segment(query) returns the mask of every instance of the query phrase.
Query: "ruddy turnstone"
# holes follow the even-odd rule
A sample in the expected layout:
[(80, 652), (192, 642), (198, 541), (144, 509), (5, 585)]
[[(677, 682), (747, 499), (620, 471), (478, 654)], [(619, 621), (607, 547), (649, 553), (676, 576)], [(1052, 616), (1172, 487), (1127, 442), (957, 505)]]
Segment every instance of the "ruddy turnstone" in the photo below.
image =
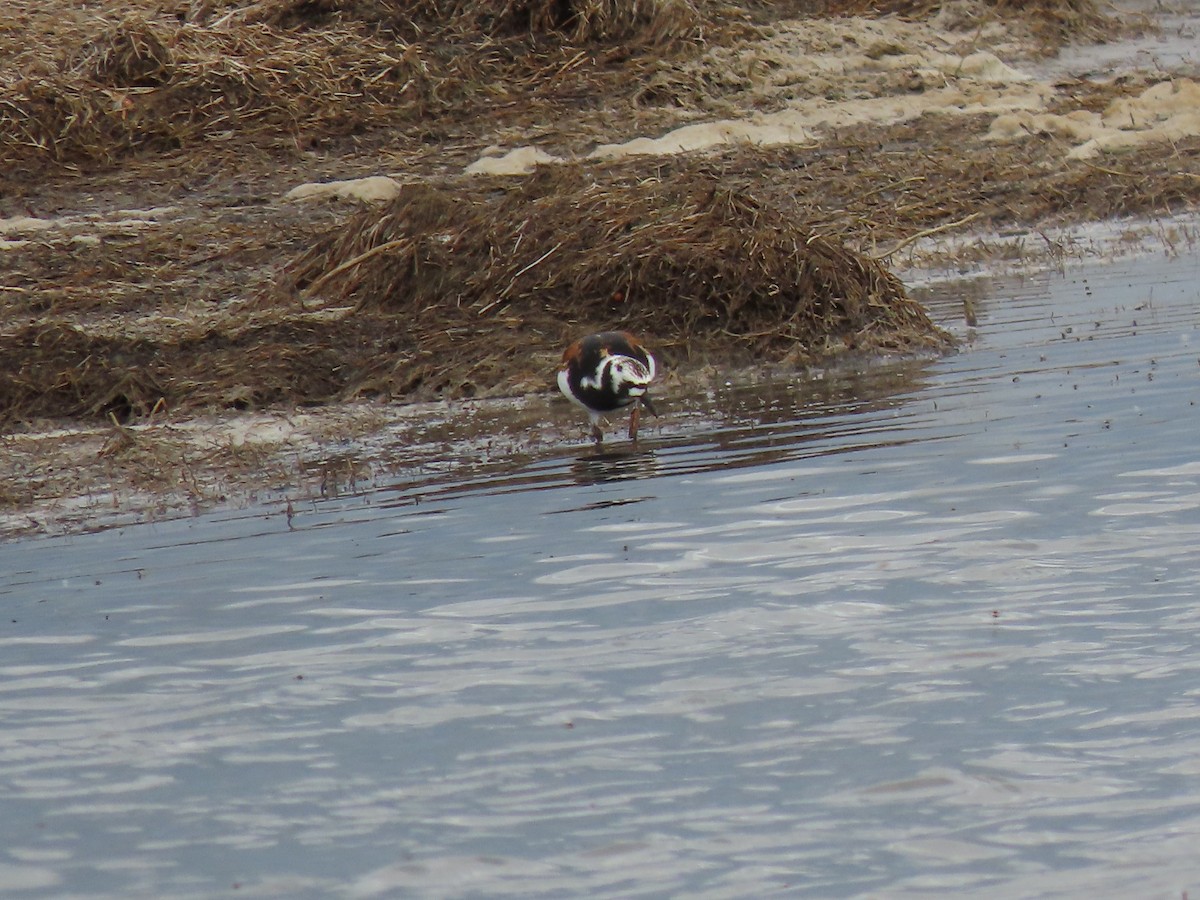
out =
[(636, 441), (641, 406), (657, 416), (646, 390), (656, 374), (656, 365), (653, 357), (631, 333), (610, 331), (589, 335), (571, 344), (563, 353), (563, 367), (557, 375), (558, 385), (563, 394), (588, 412), (592, 425), (592, 436), (598, 444), (604, 440), (600, 422), (609, 414), (632, 404), (629, 438)]

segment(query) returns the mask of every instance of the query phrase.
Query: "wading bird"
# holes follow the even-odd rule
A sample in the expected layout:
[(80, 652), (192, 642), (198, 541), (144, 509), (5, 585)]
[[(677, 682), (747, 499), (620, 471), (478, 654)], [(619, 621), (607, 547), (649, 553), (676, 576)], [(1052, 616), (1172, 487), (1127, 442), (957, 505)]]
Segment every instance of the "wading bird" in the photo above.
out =
[(592, 436), (598, 445), (604, 439), (600, 423), (612, 412), (632, 405), (629, 438), (636, 441), (641, 406), (657, 416), (646, 390), (656, 374), (656, 364), (653, 357), (631, 333), (610, 331), (589, 335), (571, 344), (563, 353), (563, 365), (557, 376), (558, 385), (563, 394), (587, 412), (592, 424)]

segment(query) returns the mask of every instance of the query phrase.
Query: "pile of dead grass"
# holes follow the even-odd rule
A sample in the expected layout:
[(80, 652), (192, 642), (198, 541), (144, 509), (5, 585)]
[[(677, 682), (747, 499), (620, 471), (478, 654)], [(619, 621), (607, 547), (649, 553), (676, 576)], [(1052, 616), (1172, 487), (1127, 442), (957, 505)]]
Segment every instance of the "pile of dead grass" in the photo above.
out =
[[(426, 378), (444, 382), (456, 369), (488, 382), (503, 377), (505, 354), (490, 360), (496, 371), (481, 370), (489, 350), (506, 348), (502, 332), (515, 328), (553, 348), (580, 331), (618, 324), (647, 335), (676, 358), (720, 350), (721, 356), (804, 363), (847, 349), (908, 349), (941, 345), (946, 338), (881, 263), (847, 248), (837, 236), (815, 232), (770, 186), (770, 172), (750, 181), (729, 182), (718, 168), (699, 167), (658, 178), (624, 166), (598, 172), (568, 165), (545, 168), (519, 182), (479, 179), (449, 187), (409, 184), (390, 205), (365, 210), (315, 244), (289, 267), (290, 283), (308, 303), (352, 307), (351, 314), (387, 312), (430, 357)], [(457, 348), (474, 342), (476, 357), (465, 362)]]
[(561, 75), (581, 44), (620, 41), (651, 45), (696, 35), (701, 17), (692, 0), (462, 0), (259, 0), (249, 3), (192, 2), (163, 10), (161, 4), (108, 2), (55, 19), (48, 5), (29, 7), (17, 0), (19, 7), (10, 25), (0, 31), (0, 104), (0, 164), (34, 170), (51, 164), (74, 166), (110, 164), (129, 154), (198, 148), (233, 141), (287, 150), (385, 125), (465, 115)]
[(29, 75), (16, 84), (0, 109), (0, 161), (10, 165), (110, 163), (131, 152), (164, 151), (227, 140), (295, 141), (308, 129), (323, 135), (341, 135), (386, 119), (397, 107), (419, 116), (431, 92), (429, 72), (419, 51), (350, 27), (285, 33), (262, 24), (249, 23), (230, 28), (204, 27), (134, 13), (79, 41), (77, 50), (49, 71)]

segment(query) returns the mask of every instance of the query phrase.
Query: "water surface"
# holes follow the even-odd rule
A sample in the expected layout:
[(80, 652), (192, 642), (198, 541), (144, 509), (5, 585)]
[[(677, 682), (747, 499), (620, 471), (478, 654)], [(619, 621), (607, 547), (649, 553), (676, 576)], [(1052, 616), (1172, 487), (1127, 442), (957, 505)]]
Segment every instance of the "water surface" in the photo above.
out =
[[(1177, 897), (1200, 893), (1200, 563), (1200, 449), (1200, 259), (1131, 262), (972, 288), (979, 323), (959, 354), (807, 379), (730, 386), (699, 397), (662, 397), (676, 412), (633, 452), (619, 442), (598, 453), (580, 444), (525, 462), (313, 504), (227, 512), (166, 523), (0, 545), (0, 886), (7, 895), (36, 897), (389, 896)], [(947, 323), (961, 318), (962, 286), (929, 298)]]

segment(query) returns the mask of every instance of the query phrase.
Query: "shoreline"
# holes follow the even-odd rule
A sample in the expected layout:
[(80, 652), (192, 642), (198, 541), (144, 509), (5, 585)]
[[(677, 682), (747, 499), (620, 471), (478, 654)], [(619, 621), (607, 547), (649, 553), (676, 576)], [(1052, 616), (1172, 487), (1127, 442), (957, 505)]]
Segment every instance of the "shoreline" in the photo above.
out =
[[(35, 428), (6, 435), (1, 446), (15, 475), (42, 480), (42, 495), (9, 505), (0, 515), (0, 541), (56, 536), (188, 517), (221, 510), (261, 507), (265, 514), (282, 514), (290, 504), (353, 494), (410, 481), (414, 485), (443, 481), (504, 458), (520, 462), (566, 449), (587, 453), (591, 446), (574, 411), (548, 381), (543, 391), (508, 397), (432, 401), (403, 404), (361, 401), (314, 408), (202, 415), (159, 423)], [(994, 265), (963, 272), (905, 269), (905, 280), (917, 293), (1054, 272), (1062, 273), (1156, 256), (1196, 255), (1200, 239), (1200, 213), (1161, 221), (1092, 223), (1076, 232), (1071, 246), (1088, 252), (992, 259)], [(869, 369), (908, 359), (937, 358), (937, 353), (843, 358), (811, 369), (786, 373), (777, 367), (717, 369), (710, 366), (668, 372), (662, 393), (668, 414), (648, 432), (678, 438), (682, 423), (671, 423), (671, 392), (696, 396), (708, 384), (789, 378), (820, 380), (838, 376), (839, 369)], [(940, 321), (964, 338), (969, 330), (966, 322)], [(1153, 238), (1162, 230), (1182, 235), (1175, 244)], [(613, 449), (627, 448), (617, 429), (610, 429)], [(1016, 241), (1017, 237), (980, 239), (989, 246)]]

